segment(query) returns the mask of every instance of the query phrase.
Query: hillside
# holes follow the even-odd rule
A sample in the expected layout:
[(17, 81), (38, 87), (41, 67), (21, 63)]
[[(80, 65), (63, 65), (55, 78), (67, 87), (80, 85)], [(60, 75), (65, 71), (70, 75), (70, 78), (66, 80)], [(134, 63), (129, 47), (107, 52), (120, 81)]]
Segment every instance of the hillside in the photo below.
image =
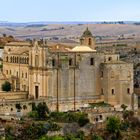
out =
[(42, 25), (32, 25), (12, 27), (13, 26), (0, 26), (0, 35), (5, 34), (14, 36), (17, 38), (23, 39), (27, 38), (31, 38), (54, 37), (63, 38), (72, 37), (76, 37), (80, 36), (87, 26), (89, 27), (94, 36), (117, 36), (121, 35), (130, 36), (134, 35), (136, 36), (140, 36), (140, 25), (128, 24), (87, 24), (52, 24), (44, 25), (40, 24)]

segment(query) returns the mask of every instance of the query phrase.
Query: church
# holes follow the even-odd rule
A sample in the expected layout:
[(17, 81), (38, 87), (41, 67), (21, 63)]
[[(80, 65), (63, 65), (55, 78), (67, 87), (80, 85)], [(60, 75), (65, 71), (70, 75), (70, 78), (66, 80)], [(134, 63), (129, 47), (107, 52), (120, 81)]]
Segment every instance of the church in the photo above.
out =
[(28, 98), (37, 99), (47, 99), (51, 101), (53, 110), (76, 110), (83, 106), (87, 106), (88, 103), (93, 103), (102, 101), (106, 103), (110, 104), (116, 107), (120, 107), (123, 104), (127, 105), (130, 109), (134, 105), (133, 100), (133, 64), (124, 62), (119, 59), (119, 54), (109, 53), (101, 53), (96, 51), (96, 44), (95, 39), (91, 32), (87, 28), (83, 33), (80, 39), (79, 45), (74, 47), (66, 46), (58, 44), (52, 46), (48, 46), (46, 40), (42, 40), (29, 42), (13, 42), (7, 43), (4, 48), (3, 61), (3, 71), (4, 75), (8, 78), (12, 85), (12, 91), (23, 91), (28, 92)]

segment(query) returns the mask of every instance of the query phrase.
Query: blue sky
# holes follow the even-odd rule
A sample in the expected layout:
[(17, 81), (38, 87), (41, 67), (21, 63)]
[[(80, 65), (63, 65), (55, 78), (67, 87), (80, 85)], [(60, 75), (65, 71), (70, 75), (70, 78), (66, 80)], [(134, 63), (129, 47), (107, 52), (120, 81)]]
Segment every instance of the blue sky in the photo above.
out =
[(126, 20), (133, 21), (139, 21), (140, 19), (140, 0), (0, 0), (0, 21), (22, 22), (45, 21), (119, 21), (123, 20), (126, 21)]

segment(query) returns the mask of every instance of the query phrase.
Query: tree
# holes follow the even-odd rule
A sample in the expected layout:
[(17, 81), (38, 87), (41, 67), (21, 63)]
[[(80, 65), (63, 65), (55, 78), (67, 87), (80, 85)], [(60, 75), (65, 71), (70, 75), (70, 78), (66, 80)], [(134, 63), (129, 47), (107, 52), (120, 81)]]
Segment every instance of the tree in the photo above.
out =
[(2, 84), (2, 90), (7, 92), (11, 90), (11, 83), (7, 81), (6, 80), (4, 84)]
[(119, 136), (121, 124), (120, 118), (115, 116), (110, 116), (112, 117), (109, 117), (107, 121), (106, 128), (109, 133), (113, 135), (113, 138), (117, 138)]
[(82, 115), (82, 117), (81, 115), (78, 121), (78, 123), (80, 126), (81, 127), (87, 124), (88, 122), (89, 124), (89, 120), (86, 116)]
[(39, 103), (36, 108), (37, 114), (38, 112), (38, 117), (41, 118), (46, 118), (46, 113), (49, 113), (49, 110), (45, 102), (41, 103)]

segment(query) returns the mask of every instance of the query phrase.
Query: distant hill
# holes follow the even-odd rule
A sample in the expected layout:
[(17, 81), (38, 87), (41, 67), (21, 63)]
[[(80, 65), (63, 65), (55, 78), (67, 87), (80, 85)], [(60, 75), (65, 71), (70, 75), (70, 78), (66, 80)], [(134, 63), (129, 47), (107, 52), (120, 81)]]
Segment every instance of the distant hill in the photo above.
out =
[(26, 26), (43, 26), (49, 24), (139, 24), (140, 22), (138, 21), (47, 21), (31, 22), (18, 22), (20, 23), (16, 22), (0, 21), (0, 26), (7, 26), (11, 27), (9, 26), (13, 27)]
[(78, 36), (79, 38), (83, 32), (86, 28), (88, 26), (94, 36), (122, 36), (120, 35), (129, 36), (140, 36), (140, 27), (139, 22), (131, 21), (128, 22), (124, 21), (121, 21), (117, 22), (43, 22), (23, 23), (14, 23), (4, 22), (0, 22), (0, 35), (7, 34), (7, 35), (11, 35), (15, 37), (20, 39), (31, 38), (50, 38), (55, 37), (59, 39), (66, 38), (71, 38), (75, 40)]

